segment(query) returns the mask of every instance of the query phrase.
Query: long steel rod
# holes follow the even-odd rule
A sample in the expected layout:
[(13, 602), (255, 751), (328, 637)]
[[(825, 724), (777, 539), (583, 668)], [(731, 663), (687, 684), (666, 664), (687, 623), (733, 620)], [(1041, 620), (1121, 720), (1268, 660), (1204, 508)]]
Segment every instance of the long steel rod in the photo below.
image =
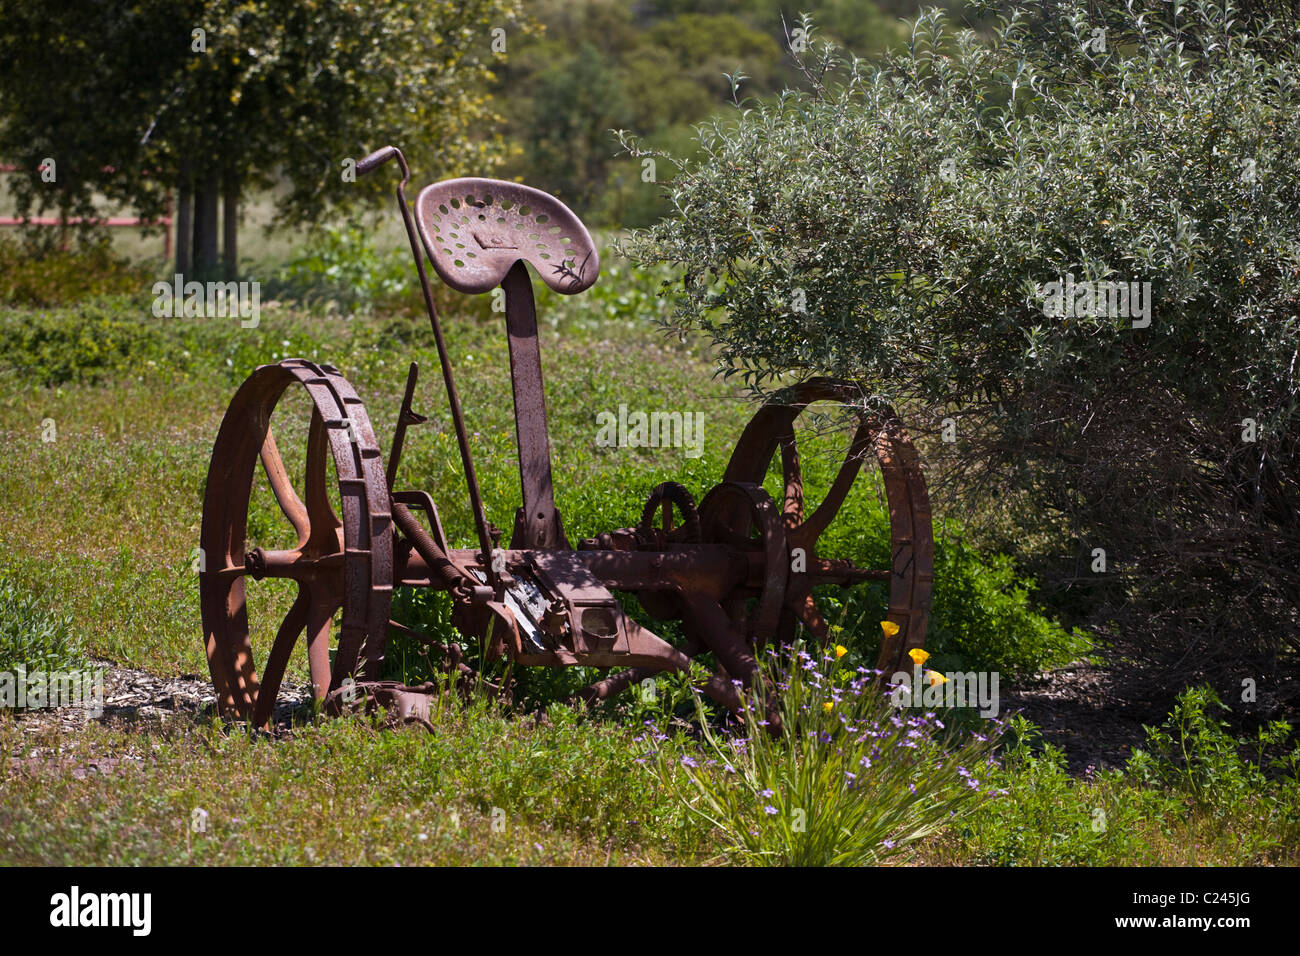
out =
[[(435, 339), (465, 474), (481, 550), (481, 559), (489, 580), (495, 588), (497, 583), (491, 560), (492, 544), (472, 457), (460, 402), (449, 357), (442, 332), (411, 213), (404, 194), (404, 188), (410, 177), (408, 165), (400, 150), (395, 147), (387, 147), (358, 162), (358, 173), (367, 172), (388, 158), (397, 158), (402, 172), (402, 179), (395, 189)], [(392, 153), (379, 157), (390, 149)]]

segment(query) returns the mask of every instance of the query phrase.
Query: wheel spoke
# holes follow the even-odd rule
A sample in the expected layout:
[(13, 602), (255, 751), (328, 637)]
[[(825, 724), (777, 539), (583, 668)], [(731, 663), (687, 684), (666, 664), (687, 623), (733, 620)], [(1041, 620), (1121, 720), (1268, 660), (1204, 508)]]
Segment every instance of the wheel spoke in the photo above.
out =
[(340, 606), (338, 599), (327, 597), (313, 597), (307, 613), (307, 635), (309, 664), (314, 698), (321, 701), (329, 691), (331, 683), (331, 672), (329, 654), (329, 638), (333, 616)]
[(253, 726), (264, 727), (272, 717), (281, 682), (293, 648), (306, 623), (311, 599), (308, 588), (300, 584), (296, 599), (281, 624), (267, 659), (253, 717)]
[(295, 491), (289, 479), (277, 446), (272, 430), (269, 425), (260, 452), (260, 458), (277, 503), (299, 537), (299, 545), (305, 543), (308, 537), (310, 524), (307, 509)]
[(333, 510), (327, 490), (327, 470), (326, 455), (329, 449), (329, 440), (323, 418), (319, 410), (314, 407), (308, 436), (305, 478), (306, 512), (310, 521), (310, 540), (314, 551), (329, 553), (340, 550), (339, 533), (342, 523)]
[(871, 430), (865, 421), (857, 431), (847, 456), (831, 486), (813, 514), (791, 531), (791, 543), (811, 549), (838, 513), (861, 469), (864, 457), (871, 444)]
[(796, 613), (799, 619), (812, 634), (820, 646), (825, 646), (829, 636), (829, 627), (816, 604), (811, 592), (806, 592), (796, 606)]
[(799, 621), (794, 612), (787, 606), (781, 608), (778, 624), (775, 643), (778, 648), (786, 647), (794, 641)]
[(793, 528), (804, 521), (804, 499), (802, 474), (797, 445), (793, 430), (783, 435), (779, 438), (782, 454), (782, 464), (785, 487), (783, 511), (788, 528)]

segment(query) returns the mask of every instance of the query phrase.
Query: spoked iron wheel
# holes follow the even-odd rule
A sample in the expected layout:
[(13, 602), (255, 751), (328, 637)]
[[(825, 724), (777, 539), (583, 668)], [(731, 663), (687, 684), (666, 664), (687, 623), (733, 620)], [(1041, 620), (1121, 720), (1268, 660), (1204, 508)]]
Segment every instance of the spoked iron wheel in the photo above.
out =
[[(884, 637), (876, 666), (889, 675), (899, 670), (906, 652), (924, 644), (932, 589), (933, 543), (928, 497), (914, 446), (893, 414), (876, 418), (861, 409), (861, 389), (850, 383), (828, 379), (813, 379), (792, 388), (759, 409), (742, 434), (724, 475), (724, 485), (760, 487), (779, 448), (784, 491), (781, 513), (786, 545), (792, 557), (774, 633), (779, 643), (791, 641), (800, 622), (822, 643), (829, 638), (829, 627), (814, 599), (813, 590), (819, 584), (878, 580), (890, 582), (887, 619), (898, 626), (897, 634)], [(888, 570), (857, 569), (850, 561), (822, 558), (817, 545), (848, 496), (865, 462), (872, 454), (879, 466), (889, 512), (892, 564)], [(844, 461), (815, 509), (806, 500), (795, 422), (810, 405), (827, 402), (851, 410), (858, 423)], [(744, 510), (733, 504), (727, 510), (730, 533), (753, 533), (751, 524), (743, 520)], [(761, 641), (772, 610), (759, 606), (766, 620), (747, 630)], [(706, 535), (709, 540), (709, 515), (705, 515)]]
[[(376, 679), (384, 652), (392, 590), (393, 532), (382, 459), (364, 407), (349, 383), (331, 366), (290, 359), (258, 368), (241, 386), (227, 411), (213, 451), (205, 494), (201, 539), (200, 597), (207, 653), (220, 713), (264, 726), (272, 716), (277, 694), (298, 637), (304, 633), (313, 695), (318, 701), (347, 678)], [(301, 497), (295, 489), (270, 427), (272, 413), (288, 388), (296, 382), (305, 388), (311, 403)], [(249, 547), (249, 510), (259, 458), (270, 491), (298, 540), (289, 548)], [(247, 579), (286, 578), (296, 582), (297, 596), (276, 630), (273, 622), (253, 622), (262, 661), (259, 677), (249, 619)], [(333, 459), (341, 517), (331, 502), (327, 456)], [(342, 622), (331, 664), (331, 622), (341, 609)]]
[[(662, 551), (679, 544), (697, 544), (701, 539), (699, 512), (691, 494), (682, 484), (669, 481), (656, 486), (648, 497), (636, 530), (639, 539), (646, 546)], [(672, 599), (662, 594), (645, 590), (637, 595), (643, 607), (659, 620), (672, 620), (681, 617), (680, 610)], [(698, 645), (692, 644), (687, 647), (688, 656), (694, 656)]]
[(661, 546), (677, 543), (690, 544), (699, 542), (701, 533), (699, 514), (693, 498), (685, 487), (675, 482), (664, 482), (653, 489), (644, 507), (637, 529), (648, 540), (653, 540)]

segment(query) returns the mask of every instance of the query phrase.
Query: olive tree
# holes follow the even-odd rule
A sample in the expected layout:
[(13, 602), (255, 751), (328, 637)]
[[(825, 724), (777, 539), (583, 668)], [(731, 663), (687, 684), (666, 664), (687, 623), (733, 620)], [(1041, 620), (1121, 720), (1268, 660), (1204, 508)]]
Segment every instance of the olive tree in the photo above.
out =
[(1067, 0), (1008, 12), (986, 38), (950, 29), (942, 12), (923, 13), (905, 50), (869, 65), (820, 44), (798, 62), (808, 82), (770, 102), (748, 102), (699, 130), (699, 156), (683, 162), (666, 190), (675, 214), (624, 242), (624, 253), (646, 262), (674, 263), (682, 272), (672, 324), (711, 333), (724, 371), (760, 392), (820, 373), (861, 381), (874, 401), (895, 407), (914, 430), (931, 434), (932, 474), (979, 506), (970, 513), (1014, 519), (1011, 540), (1051, 560), (1058, 584), (1096, 585), (1083, 605), (1103, 621), (1128, 620), (1144, 638), (1177, 636), (1219, 651), (1299, 649), (1300, 551), (1296, 414), (1300, 406), (1300, 81), (1294, 30), (1260, 16), (1240, 19), (1230, 0), (1135, 0), (1110, 7)]

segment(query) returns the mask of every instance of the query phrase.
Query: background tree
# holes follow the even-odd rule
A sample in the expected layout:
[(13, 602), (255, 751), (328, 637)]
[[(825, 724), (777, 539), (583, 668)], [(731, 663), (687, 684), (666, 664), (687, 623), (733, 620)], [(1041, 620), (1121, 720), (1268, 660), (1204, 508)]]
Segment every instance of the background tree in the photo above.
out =
[[(787, 29), (793, 25), (794, 8), (784, 11), (763, 0), (659, 0), (635, 5), (616, 0), (534, 0), (528, 8), (546, 28), (503, 65), (497, 86), (507, 121), (507, 142), (515, 146), (506, 173), (554, 193), (582, 210), (586, 220), (609, 225), (648, 225), (669, 209), (657, 189), (642, 182), (640, 166), (619, 155), (610, 130), (625, 128), (665, 151), (687, 155), (692, 148), (692, 127), (726, 106), (732, 93), (725, 75), (741, 69), (749, 78), (745, 89), (754, 97), (772, 96), (799, 77), (788, 51)], [(906, 38), (904, 25), (872, 0), (832, 0), (811, 5), (826, 15), (825, 34), (850, 43), (859, 54), (872, 55)]]
[[(326, 212), (380, 195), (369, 183), (344, 190), (338, 176), (341, 157), (397, 134), (436, 176), (493, 171), (546, 188), (580, 208), (588, 221), (602, 225), (648, 224), (668, 209), (657, 191), (641, 181), (641, 169), (618, 155), (611, 129), (625, 128), (666, 150), (690, 153), (693, 126), (726, 106), (731, 90), (723, 74), (743, 70), (750, 96), (771, 96), (800, 77), (788, 53), (788, 30), (802, 7), (814, 9), (822, 32), (867, 57), (902, 43), (917, 0), (826, 0), (783, 8), (762, 0), (529, 0), (527, 22), (519, 15), (520, 0), (337, 3), (318, 0), (143, 0), (124, 9), (85, 0), (70, 0), (49, 11), (33, 0), (0, 0), (0, 154), (28, 172), (14, 181), (22, 211), (38, 207), (90, 215), (96, 193), (133, 206), (146, 218), (162, 215), (169, 190), (176, 195), (178, 265), (188, 268), (191, 249), (202, 272), (216, 268), (219, 223), (224, 223), (226, 271), (237, 263), (238, 202), (245, 196), (286, 182), (279, 211), (287, 223), (315, 222)], [(55, 151), (67, 161), (57, 189), (39, 181), (34, 167)], [(507, 34), (507, 55), (491, 53), (489, 31), (500, 26)]]
[[(349, 4), (294, 0), (143, 2), (126, 9), (87, 0), (70, 0), (52, 9), (33, 0), (0, 0), (0, 150), (28, 172), (14, 181), (20, 210), (55, 208), (64, 214), (90, 214), (95, 193), (128, 202), (146, 216), (159, 215), (172, 186), (182, 202), (193, 195), (193, 264), (200, 273), (217, 268), (217, 197), (225, 195), (226, 272), (237, 269), (236, 230), (239, 195), (251, 186), (283, 185), (277, 211), (284, 222), (316, 222), (327, 210), (344, 209), (388, 191), (386, 181), (344, 183), (342, 162), (388, 142), (397, 143), (429, 169), (483, 171), (496, 163), (501, 152), (485, 88), (499, 59), (492, 40), (518, 43), (527, 28), (518, 0), (369, 0)], [(46, 155), (57, 159), (59, 179), (53, 190), (34, 171)], [(178, 263), (184, 263), (184, 242), (178, 242)]]
[(630, 123), (631, 107), (619, 72), (615, 70), (605, 52), (585, 41), (570, 55), (558, 59), (533, 77), (526, 132), (522, 140), (522, 166), (530, 183), (541, 184), (579, 208), (590, 208), (602, 188), (614, 153), (608, 130)]

